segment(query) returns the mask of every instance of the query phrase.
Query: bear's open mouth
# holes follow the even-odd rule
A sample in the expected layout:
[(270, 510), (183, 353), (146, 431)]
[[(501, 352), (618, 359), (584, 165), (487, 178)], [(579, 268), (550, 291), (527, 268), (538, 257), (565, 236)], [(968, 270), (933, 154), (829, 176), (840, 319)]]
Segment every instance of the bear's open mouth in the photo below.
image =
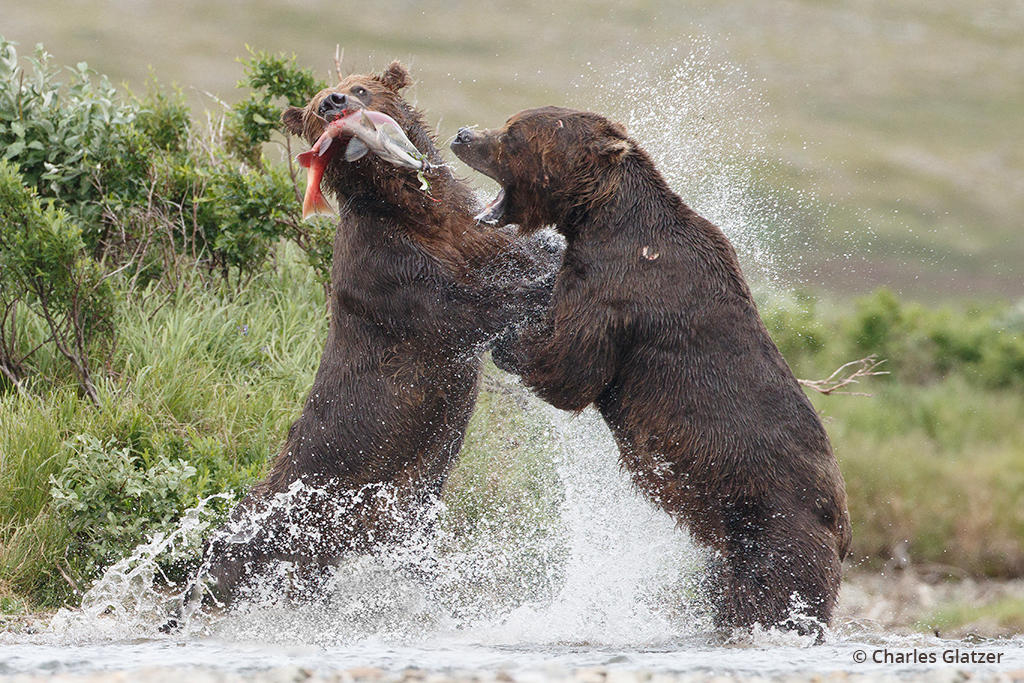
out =
[(498, 224), (504, 214), (506, 199), (506, 193), (504, 188), (501, 188), (496, 196), (474, 219), (478, 222), (485, 223), (491, 225)]

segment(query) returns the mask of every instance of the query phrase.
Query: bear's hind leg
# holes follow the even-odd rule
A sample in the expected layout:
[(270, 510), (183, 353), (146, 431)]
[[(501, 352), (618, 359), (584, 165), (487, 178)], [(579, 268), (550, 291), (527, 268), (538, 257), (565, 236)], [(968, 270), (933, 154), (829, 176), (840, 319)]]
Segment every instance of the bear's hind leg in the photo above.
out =
[(777, 628), (794, 631), (803, 635), (815, 634), (818, 642), (823, 642), (825, 628), (829, 624), (839, 588), (841, 568), (831, 535), (809, 515), (767, 510), (750, 500), (732, 507), (724, 520), (727, 533), (722, 560), (716, 568), (717, 576), (712, 580), (720, 589), (715, 619), (717, 626), (727, 628), (749, 628), (757, 624), (766, 629)]

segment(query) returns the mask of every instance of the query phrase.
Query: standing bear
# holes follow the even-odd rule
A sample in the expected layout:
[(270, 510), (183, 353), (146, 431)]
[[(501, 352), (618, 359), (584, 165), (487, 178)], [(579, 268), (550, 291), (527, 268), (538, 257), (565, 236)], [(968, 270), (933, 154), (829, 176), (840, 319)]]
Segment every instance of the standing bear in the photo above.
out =
[(594, 403), (614, 434), (625, 466), (639, 490), (690, 530), (699, 542), (717, 551), (710, 584), (715, 592), (715, 621), (719, 627), (782, 627), (821, 635), (832, 614), (840, 584), (841, 564), (851, 540), (843, 479), (822, 423), (762, 323), (731, 244), (720, 229), (694, 212), (669, 187), (646, 153), (619, 126), (594, 113), (549, 107), (518, 112), (500, 130), (461, 130), (451, 145), (458, 158), (501, 184), (499, 195), (478, 218), (484, 223), (517, 224), (524, 235), (551, 224), (568, 240), (545, 322), (528, 328), (495, 356), (500, 365), (518, 373), (539, 396), (560, 409), (579, 411)]
[[(319, 368), (300, 417), (294, 423), (269, 472), (232, 511), (229, 522), (209, 541), (198, 583), (226, 603), (276, 561), (294, 562), (299, 583), (308, 576), (311, 591), (345, 553), (410, 542), (429, 529), (444, 482), (459, 452), (477, 396), (482, 351), (499, 332), (546, 311), (550, 290), (528, 284), (557, 267), (557, 256), (478, 223), (473, 218), (475, 201), (473, 191), (446, 168), (421, 114), (399, 94), (411, 81), (408, 71), (396, 61), (379, 75), (353, 75), (316, 95), (305, 108), (289, 107), (282, 116), (287, 129), (313, 145), (336, 117), (362, 109), (388, 115), (427, 161), (425, 177), (370, 154), (357, 159), (343, 153), (352, 137), (343, 133), (319, 159), (325, 189), (336, 197), (340, 214), (334, 239), (329, 329)], [(307, 191), (320, 192), (319, 177)]]

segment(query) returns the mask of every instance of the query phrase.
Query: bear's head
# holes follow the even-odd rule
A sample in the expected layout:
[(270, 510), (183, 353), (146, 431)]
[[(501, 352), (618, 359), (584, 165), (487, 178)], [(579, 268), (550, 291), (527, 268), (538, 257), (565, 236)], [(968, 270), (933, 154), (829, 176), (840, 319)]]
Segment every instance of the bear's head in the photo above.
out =
[(529, 233), (547, 225), (556, 225), (562, 233), (570, 234), (589, 211), (605, 203), (615, 192), (619, 184), (622, 161), (636, 148), (623, 127), (598, 114), (555, 107), (546, 107), (522, 111), (512, 116), (502, 128), (479, 131), (462, 128), (451, 144), (452, 151), (469, 166), (497, 181), (501, 187), (498, 196), (478, 217), (480, 221), (501, 225), (518, 224), (521, 233)]
[[(289, 132), (303, 138), (311, 145), (321, 136), (330, 120), (341, 114), (360, 109), (366, 109), (386, 113), (399, 124), (411, 142), (434, 163), (440, 163), (440, 156), (430, 132), (419, 112), (402, 97), (401, 91), (413, 82), (408, 71), (399, 61), (394, 61), (380, 74), (350, 75), (333, 87), (327, 88), (316, 94), (304, 108), (290, 106), (282, 113), (282, 121)], [(337, 194), (346, 194), (365, 190), (375, 186), (387, 189), (386, 195), (393, 194), (395, 180), (401, 179), (412, 187), (418, 187), (414, 171), (394, 166), (370, 154), (357, 161), (346, 162), (343, 155), (334, 155), (324, 175), (324, 185)], [(347, 139), (338, 139), (342, 149)]]

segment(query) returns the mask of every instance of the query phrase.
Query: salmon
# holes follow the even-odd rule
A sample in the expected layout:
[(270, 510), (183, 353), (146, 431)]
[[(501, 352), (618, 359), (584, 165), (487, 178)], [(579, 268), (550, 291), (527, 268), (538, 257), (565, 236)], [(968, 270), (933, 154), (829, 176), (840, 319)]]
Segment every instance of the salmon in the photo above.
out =
[(346, 161), (353, 162), (371, 152), (392, 164), (417, 170), (424, 190), (430, 186), (421, 175), (431, 167), (426, 157), (413, 145), (397, 122), (385, 113), (363, 109), (359, 109), (330, 121), (322, 134), (313, 145), (311, 150), (298, 155), (297, 160), (300, 166), (307, 169), (307, 184), (303, 204), (303, 219), (319, 214), (330, 215), (334, 212), (321, 191), (321, 180), (327, 166), (338, 150), (333, 141), (345, 134), (352, 134), (344, 153)]

